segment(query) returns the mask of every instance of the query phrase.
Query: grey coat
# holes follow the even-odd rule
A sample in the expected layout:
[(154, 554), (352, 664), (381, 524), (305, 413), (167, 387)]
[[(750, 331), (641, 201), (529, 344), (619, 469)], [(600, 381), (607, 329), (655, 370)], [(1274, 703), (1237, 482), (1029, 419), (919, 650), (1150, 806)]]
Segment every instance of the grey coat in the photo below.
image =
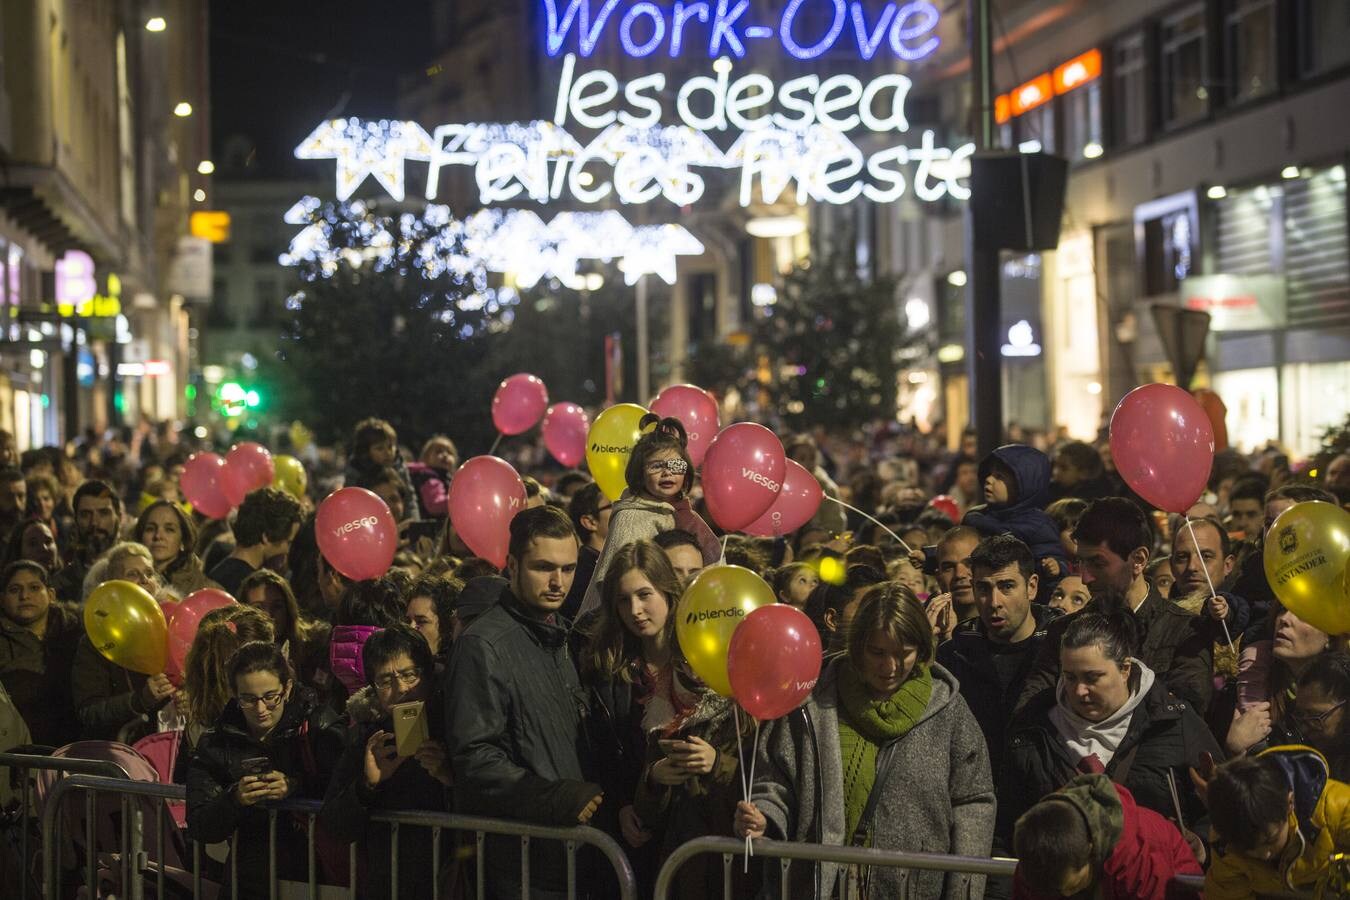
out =
[[(995, 822), (995, 797), (988, 752), (980, 729), (959, 693), (957, 681), (940, 665), (932, 665), (933, 692), (922, 718), (908, 733), (883, 747), (878, 756), (871, 846), (879, 849), (989, 857)], [(839, 659), (828, 667), (804, 707), (768, 725), (758, 757), (752, 800), (768, 820), (767, 837), (839, 845), (851, 842), (845, 831), (844, 791), (839, 736), (837, 671), (846, 661)], [(864, 875), (868, 897), (964, 900), (983, 898), (985, 877), (876, 867)], [(815, 872), (809, 863), (797, 862), (791, 866), (791, 897), (829, 900), (848, 873), (842, 866), (823, 862)], [(766, 894), (778, 897), (777, 866), (766, 866)]]

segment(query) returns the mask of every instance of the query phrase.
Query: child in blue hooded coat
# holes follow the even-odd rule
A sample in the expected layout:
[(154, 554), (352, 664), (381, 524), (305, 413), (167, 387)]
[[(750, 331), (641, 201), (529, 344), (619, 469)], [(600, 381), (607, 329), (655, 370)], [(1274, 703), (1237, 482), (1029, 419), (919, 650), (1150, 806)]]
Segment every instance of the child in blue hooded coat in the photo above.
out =
[(1044, 453), (1026, 445), (1008, 444), (995, 450), (979, 464), (979, 472), (986, 503), (968, 510), (961, 523), (974, 528), (986, 537), (1008, 532), (1029, 546), (1044, 574), (1054, 581), (1068, 572), (1068, 563), (1057, 524), (1043, 509), (1050, 500), (1051, 462)]

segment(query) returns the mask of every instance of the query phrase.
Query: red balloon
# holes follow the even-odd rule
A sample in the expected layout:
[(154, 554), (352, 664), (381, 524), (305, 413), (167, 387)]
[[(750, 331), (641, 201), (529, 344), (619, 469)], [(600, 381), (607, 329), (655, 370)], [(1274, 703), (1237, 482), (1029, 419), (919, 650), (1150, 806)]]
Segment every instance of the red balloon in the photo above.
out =
[(387, 572), (396, 553), (398, 542), (397, 525), (385, 501), (369, 490), (347, 486), (331, 494), (320, 503), (316, 515), (316, 536), (319, 549), (328, 563), (348, 578), (359, 581), (378, 578)]
[(524, 372), (510, 376), (501, 382), (494, 396), (492, 404), (492, 416), (495, 427), (504, 435), (515, 435), (527, 431), (540, 421), (548, 406), (548, 394), (544, 382), (536, 376)]
[(728, 674), (735, 699), (751, 715), (762, 721), (780, 718), (798, 707), (809, 695), (816, 685), (822, 665), (822, 647), (817, 629), (801, 610), (785, 604), (775, 604), (754, 609), (733, 631), (728, 653)]
[(934, 497), (928, 502), (927, 506), (937, 510), (945, 515), (955, 524), (959, 522), (961, 518), (960, 508), (955, 499), (948, 495), (942, 494)]
[(204, 588), (190, 594), (180, 602), (165, 605), (165, 611), (168, 622), (168, 660), (165, 671), (166, 676), (176, 685), (180, 685), (185, 665), (186, 656), (199, 629), (201, 619), (209, 612), (235, 603), (234, 598), (223, 590), (212, 588)]
[(254, 490), (272, 485), (275, 472), (271, 454), (266, 448), (254, 442), (244, 442), (233, 447), (225, 457), (226, 468), (223, 486), (225, 494), (231, 505), (237, 507), (248, 493)]
[(572, 403), (561, 403), (549, 407), (543, 419), (542, 430), (545, 445), (551, 455), (564, 466), (575, 467), (585, 458), (586, 442), (590, 426), (589, 418), (581, 407)]
[(780, 537), (801, 528), (815, 515), (824, 497), (823, 490), (813, 475), (793, 460), (786, 460), (786, 472), (781, 491), (768, 511), (743, 529), (747, 534), (771, 537)]
[(466, 461), (455, 474), (451, 484), (448, 500), (449, 517), (455, 531), (474, 554), (487, 560), (500, 569), (505, 567), (509, 540), (509, 524), (515, 514), (525, 508), (526, 494), (524, 485), (515, 469), (499, 457), (479, 456)]
[(662, 390), (650, 407), (651, 411), (663, 417), (671, 417), (680, 421), (688, 435), (687, 449), (694, 467), (702, 465), (710, 445), (718, 430), (719, 424), (718, 406), (712, 396), (699, 387), (689, 384), (669, 386)]
[(1215, 451), (1213, 427), (1206, 412), (1188, 392), (1174, 385), (1150, 384), (1135, 389), (1124, 397), (1113, 413), (1110, 424), (1110, 447), (1117, 472), (1140, 497), (1159, 509), (1174, 513), (1184, 513), (1203, 495), (1209, 479)]
[(185, 462), (179, 485), (183, 494), (193, 508), (209, 518), (218, 519), (226, 517), (233, 507), (224, 490), (226, 466), (225, 460), (217, 454), (209, 452), (195, 453)]
[(770, 509), (781, 490), (786, 469), (785, 453), (780, 440), (768, 429), (755, 423), (736, 423), (725, 428), (717, 434), (707, 452), (702, 469), (705, 498), (710, 515), (725, 531), (738, 531), (749, 525)]

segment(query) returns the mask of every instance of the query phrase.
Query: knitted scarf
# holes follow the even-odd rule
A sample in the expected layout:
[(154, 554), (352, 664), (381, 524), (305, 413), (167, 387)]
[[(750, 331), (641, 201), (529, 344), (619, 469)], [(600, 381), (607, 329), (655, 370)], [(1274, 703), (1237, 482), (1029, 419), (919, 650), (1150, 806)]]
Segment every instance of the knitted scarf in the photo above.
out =
[[(839, 731), (844, 793), (846, 835), (851, 841), (860, 822), (875, 781), (877, 760), (880, 748), (906, 734), (921, 718), (931, 697), (933, 685), (931, 671), (927, 665), (916, 665), (910, 676), (889, 699), (873, 700), (862, 678), (848, 662), (839, 665), (838, 690), (840, 701)], [(869, 835), (863, 843), (871, 844)]]

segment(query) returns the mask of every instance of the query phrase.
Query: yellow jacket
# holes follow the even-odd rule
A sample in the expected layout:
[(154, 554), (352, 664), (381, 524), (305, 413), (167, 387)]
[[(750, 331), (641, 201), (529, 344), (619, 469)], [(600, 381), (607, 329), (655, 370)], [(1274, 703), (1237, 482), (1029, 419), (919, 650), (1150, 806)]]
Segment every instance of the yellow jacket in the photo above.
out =
[(1209, 900), (1251, 900), (1262, 894), (1293, 890), (1311, 891), (1323, 887), (1329, 875), (1329, 861), (1334, 854), (1350, 852), (1350, 785), (1330, 779), (1326, 760), (1313, 749), (1301, 746), (1286, 746), (1268, 749), (1260, 755), (1278, 755), (1290, 780), (1295, 799), (1295, 810), (1291, 815), (1292, 839), (1303, 843), (1303, 851), (1281, 872), (1279, 860), (1266, 863), (1229, 853), (1218, 853), (1206, 877), (1205, 897)]

